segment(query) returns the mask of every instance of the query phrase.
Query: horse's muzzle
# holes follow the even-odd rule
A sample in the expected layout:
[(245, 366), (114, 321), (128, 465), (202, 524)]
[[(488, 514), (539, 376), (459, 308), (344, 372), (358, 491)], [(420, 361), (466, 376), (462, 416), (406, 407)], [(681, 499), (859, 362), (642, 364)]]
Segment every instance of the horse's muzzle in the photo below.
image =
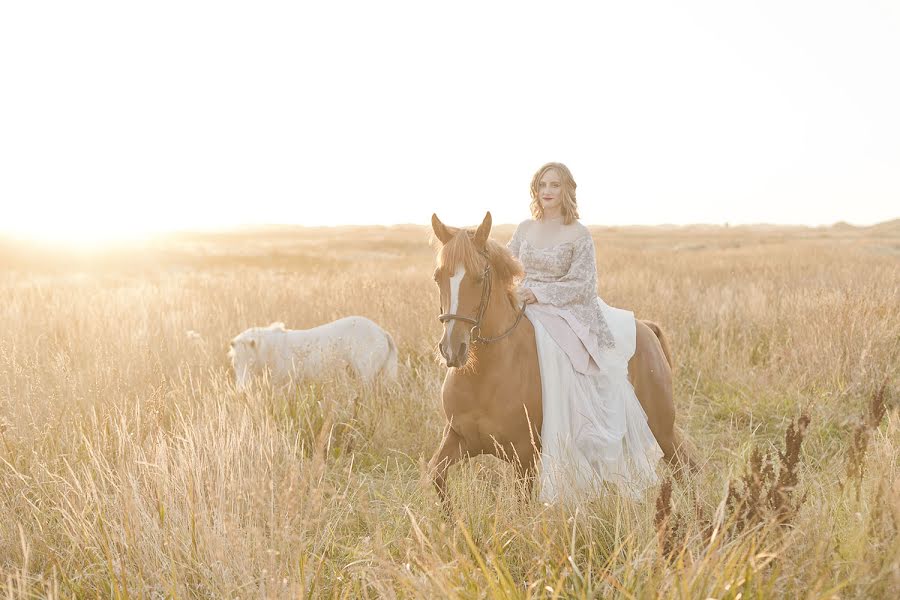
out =
[(468, 357), (468, 344), (464, 342), (459, 344), (457, 352), (449, 351), (444, 344), (440, 344), (440, 350), (441, 354), (445, 360), (447, 367), (458, 368), (466, 364)]

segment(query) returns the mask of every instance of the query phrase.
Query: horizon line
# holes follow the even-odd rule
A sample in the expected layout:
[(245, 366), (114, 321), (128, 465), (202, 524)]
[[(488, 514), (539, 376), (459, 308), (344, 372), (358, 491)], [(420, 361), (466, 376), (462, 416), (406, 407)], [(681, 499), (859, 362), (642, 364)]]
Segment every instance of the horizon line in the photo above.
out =
[[(894, 218), (863, 224), (840, 220), (830, 223), (815, 224), (799, 223), (784, 223), (760, 221), (754, 222), (698, 222), (682, 224), (672, 223), (642, 224), (624, 224), (582, 223), (588, 228), (676, 228), (709, 227), (734, 228), (743, 227), (773, 227), (817, 229), (821, 228), (848, 227), (863, 229), (896, 222), (900, 222), (900, 216)], [(181, 227), (159, 231), (160, 234), (171, 233), (193, 233), (261, 229), (294, 229), (380, 228), (405, 227), (430, 228), (430, 223), (398, 222), (400, 223), (352, 223), (330, 224), (274, 223), (249, 223), (204, 227)], [(493, 223), (491, 228), (515, 226), (519, 223)], [(480, 223), (474, 222), (460, 227), (477, 227)]]

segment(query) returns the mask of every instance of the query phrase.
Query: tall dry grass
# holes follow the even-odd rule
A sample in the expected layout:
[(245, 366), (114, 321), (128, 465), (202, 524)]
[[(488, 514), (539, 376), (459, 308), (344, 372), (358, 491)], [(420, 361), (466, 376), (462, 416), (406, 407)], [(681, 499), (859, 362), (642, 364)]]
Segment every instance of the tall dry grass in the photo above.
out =
[[(440, 329), (426, 229), (406, 227), (184, 236), (109, 254), (58, 253), (9, 243), (0, 248), (0, 528), (0, 591), (8, 598), (49, 597), (580, 597), (795, 597), (890, 598), (900, 593), (900, 418), (896, 409), (900, 335), (900, 236), (896, 231), (771, 229), (599, 230), (595, 232), (603, 298), (663, 324), (675, 350), (678, 417), (702, 468), (687, 480), (670, 482), (639, 503), (609, 494), (569, 506), (517, 503), (511, 468), (485, 457), (454, 468), (450, 479), (456, 515), (444, 519), (424, 468), (444, 425), (438, 396), (444, 369), (433, 356)], [(399, 384), (366, 390), (347, 379), (305, 384), (287, 394), (261, 389), (245, 395), (234, 392), (225, 356), (228, 339), (246, 327), (278, 320), (301, 329), (349, 314), (368, 315), (392, 333), (401, 351)], [(769, 496), (791, 503), (787, 518), (764, 502)], [(809, 418), (799, 441), (785, 432), (805, 414)], [(500, 227), (494, 236), (504, 241), (512, 231)]]

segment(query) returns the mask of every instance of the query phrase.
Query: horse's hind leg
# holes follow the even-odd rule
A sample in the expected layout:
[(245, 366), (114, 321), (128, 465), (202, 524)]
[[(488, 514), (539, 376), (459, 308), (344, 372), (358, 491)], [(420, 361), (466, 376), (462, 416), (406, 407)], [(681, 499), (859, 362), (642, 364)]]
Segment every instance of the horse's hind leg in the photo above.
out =
[(446, 429), (440, 446), (432, 458), (429, 464), (433, 479), (433, 483), (437, 491), (445, 510), (449, 512), (450, 506), (446, 481), (448, 471), (450, 466), (460, 460), (464, 452), (464, 439), (448, 425)]
[(670, 430), (664, 434), (656, 436), (665, 458), (675, 476), (679, 478), (687, 473), (692, 469), (693, 465), (674, 430)]
[(636, 351), (629, 363), (629, 371), (636, 394), (648, 419), (648, 424), (668, 463), (676, 475), (680, 476), (693, 466), (676, 432), (675, 419), (674, 393), (670, 360), (660, 328), (654, 323), (652, 328), (644, 322), (636, 321)]
[(690, 473), (696, 471), (697, 467), (691, 456), (687, 446), (681, 438), (675, 433), (673, 433), (674, 444), (673, 457), (668, 461), (676, 476), (679, 477)]
[(679, 459), (678, 452), (678, 443), (674, 428), (675, 412), (672, 398), (673, 394), (671, 380), (667, 373), (650, 369), (642, 369), (643, 364), (638, 363), (634, 385), (636, 395), (646, 414), (649, 427), (653, 435), (661, 449), (667, 462), (674, 468)]
[(653, 408), (644, 411), (648, 414), (648, 424), (658, 444), (663, 452), (664, 458), (677, 478), (691, 471), (694, 466), (676, 430), (674, 423), (674, 408), (667, 390), (657, 390), (656, 403), (648, 398), (647, 404)]

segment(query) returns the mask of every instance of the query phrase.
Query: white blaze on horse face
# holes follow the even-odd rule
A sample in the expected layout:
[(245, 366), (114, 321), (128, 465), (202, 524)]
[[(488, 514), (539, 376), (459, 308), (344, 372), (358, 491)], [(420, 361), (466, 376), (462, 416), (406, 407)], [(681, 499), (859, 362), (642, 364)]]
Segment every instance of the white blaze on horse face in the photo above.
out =
[[(458, 265), (454, 274), (449, 280), (450, 286), (450, 303), (449, 314), (456, 314), (458, 309), (459, 301), (459, 291), (461, 282), (465, 274), (465, 269), (462, 264)], [(446, 333), (446, 339), (449, 341), (456, 320), (452, 319), (448, 321)]]

